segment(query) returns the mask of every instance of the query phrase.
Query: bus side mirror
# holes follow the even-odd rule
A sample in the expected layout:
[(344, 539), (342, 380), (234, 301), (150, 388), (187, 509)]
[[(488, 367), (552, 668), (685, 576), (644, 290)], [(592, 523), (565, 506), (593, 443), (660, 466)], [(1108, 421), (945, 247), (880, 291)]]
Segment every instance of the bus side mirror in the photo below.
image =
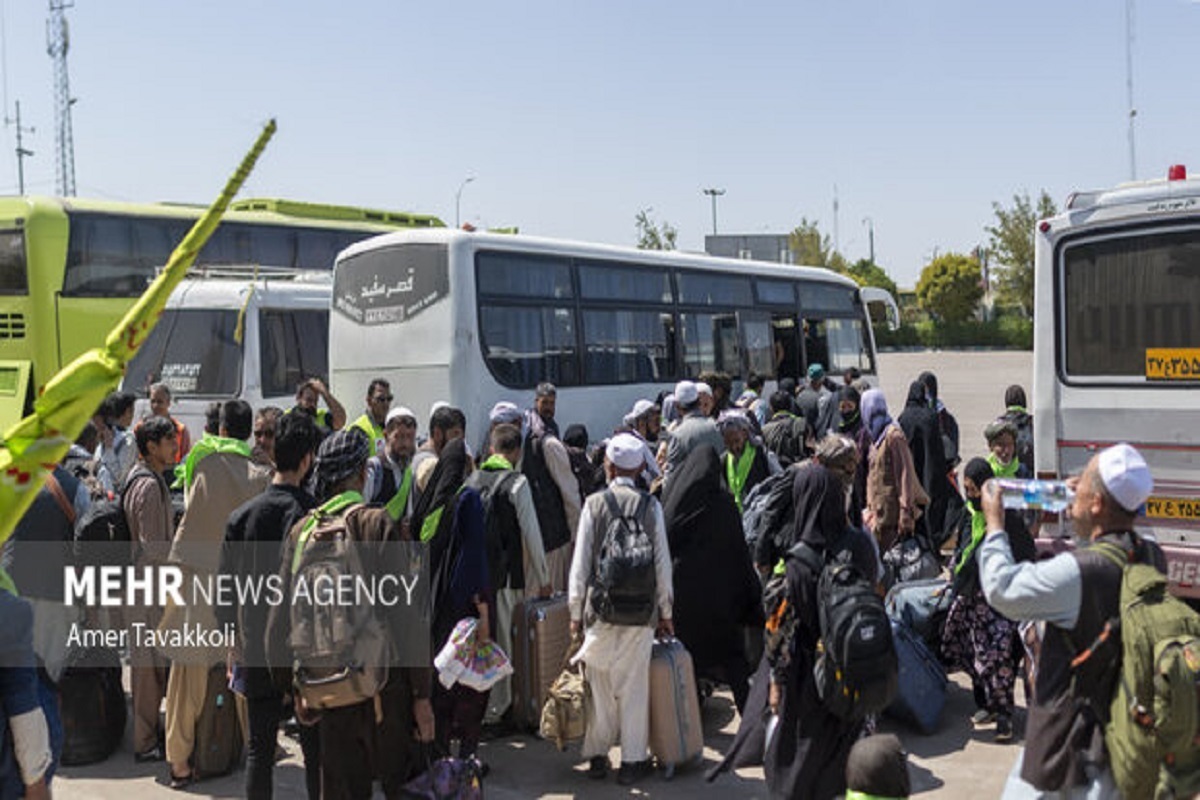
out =
[(883, 305), (889, 329), (894, 331), (900, 327), (900, 315), (898, 305), (890, 292), (878, 287), (862, 287), (860, 291), (863, 303), (867, 305), (878, 303)]

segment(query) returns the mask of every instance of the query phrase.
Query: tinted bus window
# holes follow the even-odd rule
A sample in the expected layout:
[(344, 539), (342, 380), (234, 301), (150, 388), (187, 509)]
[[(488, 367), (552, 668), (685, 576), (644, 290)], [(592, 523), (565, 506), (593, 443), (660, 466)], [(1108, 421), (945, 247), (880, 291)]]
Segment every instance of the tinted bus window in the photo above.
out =
[(234, 338), (238, 312), (230, 310), (183, 309), (165, 311), (157, 324), (128, 367), (126, 382), (133, 390), (144, 393), (152, 382), (162, 381), (170, 386), (173, 393), (182, 396), (234, 396), (239, 392), (242, 363), (241, 347)]
[(564, 259), (540, 258), (523, 254), (479, 253), (477, 257), (477, 285), (480, 294), (525, 298), (533, 297), (561, 299), (572, 297), (570, 263)]
[(741, 377), (740, 350), (738, 339), (737, 317), (733, 312), (720, 314), (686, 313), (680, 315), (683, 338), (684, 362), (684, 374), (694, 376), (706, 371), (723, 371), (736, 380)]
[(855, 313), (857, 309), (855, 301), (856, 292), (854, 288), (841, 286), (830, 283), (818, 282), (806, 282), (800, 285), (800, 299), (801, 305), (806, 314), (815, 312), (836, 313)]
[(635, 267), (591, 262), (579, 264), (580, 296), (585, 299), (614, 300), (634, 302), (672, 303), (672, 293), (668, 271), (646, 267)]
[(78, 215), (71, 218), (66, 269), (64, 279), (63, 294), (67, 296), (103, 296), (132, 297), (140, 295), (153, 278), (153, 265), (142, 264), (134, 256), (132, 225), (129, 218), (99, 215)]
[(791, 282), (761, 279), (755, 280), (758, 302), (765, 304), (781, 305), (791, 307), (796, 305), (795, 285)]
[(701, 305), (739, 305), (746, 306), (753, 305), (750, 278), (746, 278), (699, 272), (680, 271), (678, 275), (678, 284), (681, 303)]
[(28, 293), (27, 265), (24, 242), (24, 235), (22, 231), (1, 231), (0, 236), (0, 295), (23, 295)]
[[(776, 376), (776, 355), (775, 338), (771, 318), (765, 314), (742, 314), (741, 327), (746, 350), (748, 370), (765, 378)], [(779, 353), (782, 355), (782, 345)]]
[(496, 379), (508, 388), (531, 388), (541, 381), (549, 381), (562, 385), (578, 384), (578, 355), (576, 351), (574, 313), (571, 308), (557, 307), (540, 308), (486, 304), (480, 307), (480, 334), (485, 360)]
[(822, 320), (805, 320), (804, 335), (808, 364), (821, 363), (829, 373), (841, 373), (853, 366), (865, 373), (872, 373), (874, 369), (867, 346), (864, 324), (860, 318), (835, 318)]
[(674, 349), (674, 323), (672, 314), (655, 311), (584, 310), (583, 315), (583, 327), (585, 346), (585, 383), (593, 384), (666, 381), (676, 377)]
[(328, 378), (328, 338), (329, 318), (327, 310), (284, 310), (262, 309), (260, 313), (260, 360), (262, 372), (262, 392), (264, 397), (292, 395), (300, 381), (312, 377)]
[(1152, 236), (1133, 236), (1076, 245), (1067, 249), (1063, 256), (1062, 303), (1059, 325), (1065, 329), (1065, 365), (1067, 376), (1110, 376), (1145, 378), (1147, 348), (1195, 348), (1200, 341), (1200, 314), (1196, 314), (1196, 298), (1200, 296), (1200, 231), (1195, 230), (1169, 234), (1157, 233)]

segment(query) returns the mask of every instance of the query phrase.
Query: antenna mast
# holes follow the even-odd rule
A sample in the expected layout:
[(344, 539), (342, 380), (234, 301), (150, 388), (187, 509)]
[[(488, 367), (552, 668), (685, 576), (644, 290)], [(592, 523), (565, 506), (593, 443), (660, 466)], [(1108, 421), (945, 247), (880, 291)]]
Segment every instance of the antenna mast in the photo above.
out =
[(25, 195), (25, 186), (23, 164), (24, 158), (35, 154), (23, 146), (23, 133), (34, 133), (36, 128), (23, 126), (21, 120), (20, 102), (16, 101), (15, 119), (5, 116), (4, 121), (6, 125), (14, 125), (16, 132), (16, 154), (18, 163), (19, 195)]
[(1137, 112), (1134, 103), (1133, 70), (1134, 17), (1135, 15), (1134, 0), (1126, 0), (1126, 15), (1127, 37), (1126, 45), (1128, 116), (1128, 132), (1130, 180), (1136, 182), (1135, 131), (1135, 120)]
[(50, 14), (47, 21), (47, 51), (54, 64), (56, 174), (56, 189), (60, 196), (74, 196), (76, 191), (71, 114), (71, 107), (74, 101), (70, 94), (67, 64), (67, 55), (69, 48), (69, 37), (65, 10), (73, 6), (72, 0), (49, 0)]

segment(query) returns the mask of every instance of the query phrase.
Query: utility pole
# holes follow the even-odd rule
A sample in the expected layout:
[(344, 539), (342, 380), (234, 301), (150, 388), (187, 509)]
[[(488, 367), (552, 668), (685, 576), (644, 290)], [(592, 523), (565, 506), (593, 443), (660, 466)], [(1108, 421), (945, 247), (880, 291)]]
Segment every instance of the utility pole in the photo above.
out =
[(834, 183), (833, 190), (833, 228), (834, 252), (840, 252), (839, 229), (839, 206), (837, 186)]
[(707, 188), (702, 190), (704, 194), (711, 197), (712, 213), (713, 235), (716, 236), (718, 231), (717, 224), (717, 198), (725, 194), (727, 190), (715, 188)]
[(871, 263), (875, 264), (874, 230), (873, 225), (873, 219), (869, 216), (863, 218), (863, 224), (868, 225), (869, 237), (869, 258)]
[(70, 94), (67, 64), (67, 55), (69, 48), (69, 36), (65, 10), (73, 6), (72, 0), (49, 0), (50, 15), (47, 21), (47, 51), (54, 63), (56, 174), (56, 189), (61, 196), (74, 196), (76, 191), (71, 110), (74, 100)]
[(460, 217), (460, 207), (461, 195), (466, 185), (474, 181), (476, 177), (472, 176), (469, 176), (462, 181), (456, 193), (455, 209), (456, 213), (455, 218), (455, 225), (456, 229), (461, 228)]
[(25, 195), (23, 164), (24, 158), (34, 155), (33, 151), (23, 148), (23, 134), (36, 132), (33, 127), (22, 127), (21, 120), (20, 103), (16, 100), (15, 107), (15, 118), (5, 117), (5, 125), (14, 125), (16, 132), (16, 154), (18, 163), (19, 195)]
[(1136, 181), (1135, 130), (1136, 109), (1134, 105), (1133, 70), (1134, 11), (1134, 0), (1126, 0), (1126, 22), (1127, 32), (1126, 51), (1127, 73), (1128, 123), (1128, 132), (1130, 177), (1130, 181)]

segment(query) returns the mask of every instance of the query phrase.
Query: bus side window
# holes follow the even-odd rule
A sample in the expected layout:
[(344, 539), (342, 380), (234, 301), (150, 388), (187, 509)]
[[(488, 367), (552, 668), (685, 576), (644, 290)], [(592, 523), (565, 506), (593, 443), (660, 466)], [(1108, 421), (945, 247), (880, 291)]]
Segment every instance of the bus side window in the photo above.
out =
[(774, 348), (775, 377), (779, 379), (786, 378), (798, 379), (801, 373), (801, 355), (797, 321), (795, 314), (773, 314), (771, 320)]
[(316, 310), (285, 310), (265, 309), (260, 312), (260, 354), (262, 394), (266, 398), (277, 396), (289, 396), (300, 381), (307, 377), (328, 375), (328, 312)]
[(136, 263), (132, 239), (132, 228), (129, 218), (82, 214), (71, 218), (66, 271), (64, 277), (63, 294), (67, 296), (105, 296), (134, 297), (142, 293), (153, 277), (153, 270)]

